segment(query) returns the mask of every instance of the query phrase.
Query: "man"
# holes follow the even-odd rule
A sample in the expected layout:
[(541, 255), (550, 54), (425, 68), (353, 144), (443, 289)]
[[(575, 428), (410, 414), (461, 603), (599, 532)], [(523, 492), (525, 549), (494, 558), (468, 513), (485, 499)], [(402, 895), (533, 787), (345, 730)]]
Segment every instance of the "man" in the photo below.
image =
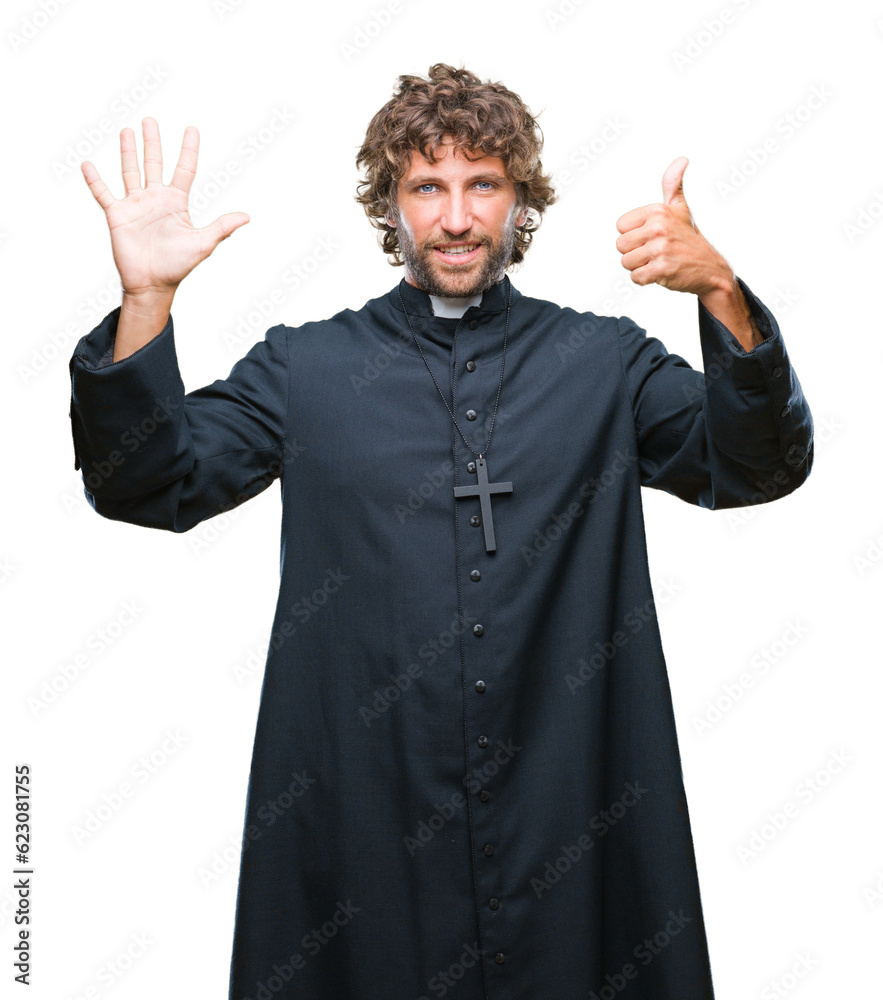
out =
[[(164, 187), (157, 123), (144, 119), (144, 189), (130, 129), (120, 134), (126, 197), (115, 201), (88, 162), (83, 175), (105, 211), (124, 291), (122, 304), (79, 342), (71, 361), (73, 441), (88, 500), (102, 516), (180, 533), (282, 481), (282, 575), (259, 708), (248, 794), (230, 982), (231, 1000), (415, 1000), (432, 997), (580, 1000), (709, 1000), (712, 982), (671, 698), (648, 572), (641, 485), (717, 510), (783, 498), (805, 482), (813, 463), (812, 418), (774, 317), (695, 228), (682, 191), (684, 160), (674, 161), (663, 177), (664, 201), (623, 214), (616, 246), (633, 280), (696, 294), (704, 374), (625, 317), (599, 316), (519, 294), (504, 271), (522, 259), (553, 191), (541, 165), (539, 127), (515, 93), (463, 70), (437, 63), (425, 79), (407, 75), (370, 125), (357, 161), (368, 169), (357, 196), (405, 277), (384, 295), (322, 321), (272, 327), (224, 379), (185, 394), (175, 355), (170, 303), (181, 279), (248, 218), (234, 212), (195, 232), (185, 211), (197, 157), (197, 130), (188, 127), (172, 183)], [(133, 423), (151, 428), (126, 444)]]

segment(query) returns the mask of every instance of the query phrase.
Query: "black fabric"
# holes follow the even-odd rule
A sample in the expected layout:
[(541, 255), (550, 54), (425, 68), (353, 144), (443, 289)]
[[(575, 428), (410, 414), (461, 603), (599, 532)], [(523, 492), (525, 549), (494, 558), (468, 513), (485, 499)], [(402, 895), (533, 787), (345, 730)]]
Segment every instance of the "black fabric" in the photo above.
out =
[[(749, 352), (698, 302), (703, 374), (627, 317), (598, 316), (523, 295), (514, 287), (504, 383), (488, 458), (493, 480), (514, 482), (514, 493), (492, 499), (497, 552), (486, 553), (477, 499), (454, 499), (452, 487), (475, 483), (466, 450), (412, 340), (396, 289), (324, 321), (274, 326), (221, 380), (185, 394), (177, 364), (173, 323), (132, 356), (109, 364), (119, 308), (79, 341), (71, 360), (73, 440), (89, 503), (106, 518), (182, 533), (282, 480), (280, 587), (261, 695), (248, 790), (230, 981), (230, 1000), (411, 1000), (452, 995), (461, 1000), (710, 1000), (712, 981), (671, 697), (647, 562), (641, 487), (657, 488), (696, 506), (716, 510), (784, 498), (806, 480), (813, 460), (813, 421), (774, 316), (739, 280), (765, 340)], [(458, 320), (434, 318), (428, 295), (402, 281), (399, 287), (433, 372), (475, 448), (483, 447), (498, 385), (508, 277)]]

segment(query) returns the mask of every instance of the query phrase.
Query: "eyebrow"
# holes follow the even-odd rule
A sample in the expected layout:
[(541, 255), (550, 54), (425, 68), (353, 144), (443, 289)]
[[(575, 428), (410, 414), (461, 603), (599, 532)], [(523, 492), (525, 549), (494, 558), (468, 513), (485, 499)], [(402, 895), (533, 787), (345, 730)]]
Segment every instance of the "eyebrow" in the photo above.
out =
[[(492, 180), (500, 182), (507, 182), (507, 178), (503, 175), (496, 172), (485, 172), (469, 177), (468, 180), (473, 183), (485, 180)], [(419, 186), (429, 183), (444, 183), (444, 179), (440, 177), (425, 175), (413, 179), (407, 183), (410, 186)]]

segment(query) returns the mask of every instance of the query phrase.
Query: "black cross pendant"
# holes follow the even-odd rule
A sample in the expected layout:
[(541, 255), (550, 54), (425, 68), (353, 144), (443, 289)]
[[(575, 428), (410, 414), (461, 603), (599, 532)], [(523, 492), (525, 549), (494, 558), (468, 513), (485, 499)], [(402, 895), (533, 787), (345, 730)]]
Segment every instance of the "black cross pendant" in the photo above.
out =
[(513, 482), (489, 483), (486, 459), (479, 457), (475, 462), (478, 481), (477, 485), (454, 487), (454, 498), (474, 497), (479, 496), (487, 551), (492, 552), (496, 551), (495, 539), (492, 519), (491, 494), (513, 493)]

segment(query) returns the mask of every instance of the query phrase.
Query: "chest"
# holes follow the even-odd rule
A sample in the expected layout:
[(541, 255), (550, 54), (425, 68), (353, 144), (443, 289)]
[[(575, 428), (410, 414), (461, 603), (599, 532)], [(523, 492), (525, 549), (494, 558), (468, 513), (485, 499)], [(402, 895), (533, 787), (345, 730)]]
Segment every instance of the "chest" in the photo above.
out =
[(599, 331), (584, 332), (572, 319), (566, 322), (519, 329), (508, 345), (503, 366), (498, 348), (483, 350), (464, 336), (452, 350), (423, 339), (424, 361), (413, 343), (397, 342), (378, 352), (376, 344), (345, 336), (304, 351), (292, 368), (289, 413), (289, 436), (298, 443), (298, 482), (312, 484), (323, 503), (345, 502), (355, 492), (383, 512), (400, 506), (441, 506), (449, 510), (453, 487), (477, 485), (477, 473), (467, 468), (485, 450), (490, 482), (510, 481), (521, 499), (555, 507), (574, 499), (633, 441), (633, 425), (615, 338)]

